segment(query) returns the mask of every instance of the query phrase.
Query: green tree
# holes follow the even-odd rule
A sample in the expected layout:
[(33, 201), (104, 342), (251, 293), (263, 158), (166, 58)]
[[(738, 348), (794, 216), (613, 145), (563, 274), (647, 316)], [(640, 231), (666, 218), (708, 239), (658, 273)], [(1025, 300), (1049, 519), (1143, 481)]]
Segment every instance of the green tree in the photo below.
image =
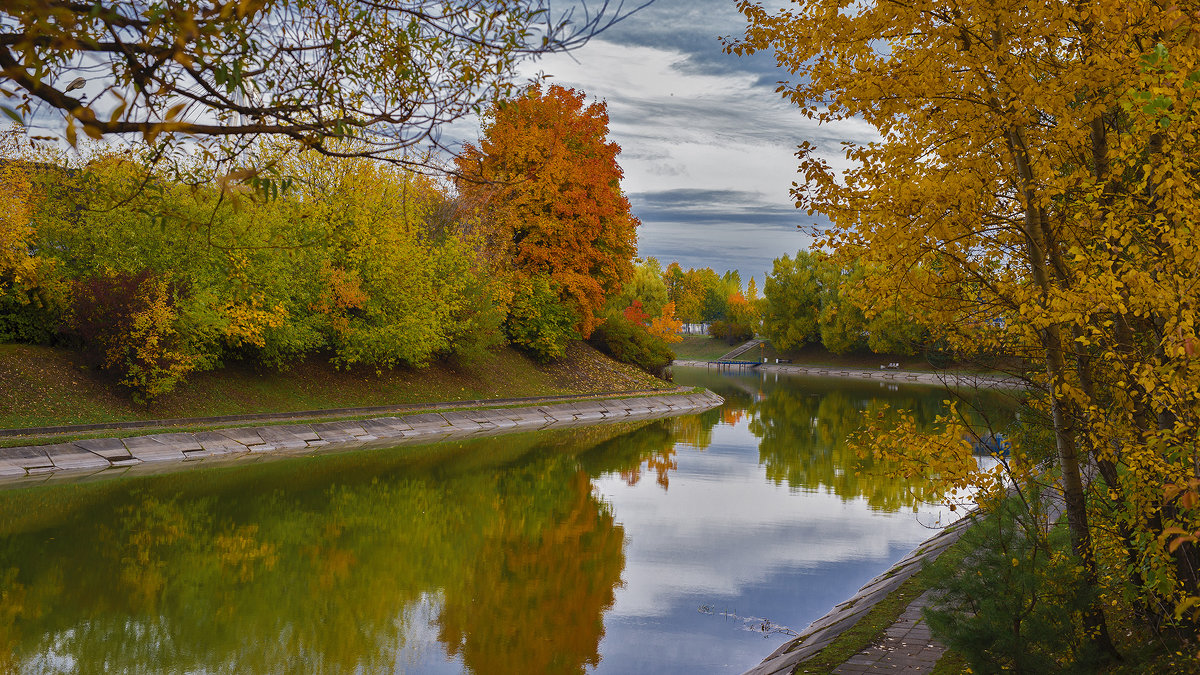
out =
[(826, 349), (835, 354), (845, 354), (865, 347), (867, 343), (866, 320), (861, 309), (851, 296), (852, 288), (861, 280), (862, 270), (858, 267), (844, 269), (835, 264), (829, 264), (822, 269), (823, 280), (821, 284), (819, 324), (821, 342)]
[(798, 251), (794, 259), (787, 254), (774, 260), (772, 273), (766, 276), (763, 289), (766, 306), (763, 316), (763, 332), (775, 347), (782, 350), (794, 349), (819, 339), (819, 324), (822, 283), (822, 261), (819, 255), (805, 251)]

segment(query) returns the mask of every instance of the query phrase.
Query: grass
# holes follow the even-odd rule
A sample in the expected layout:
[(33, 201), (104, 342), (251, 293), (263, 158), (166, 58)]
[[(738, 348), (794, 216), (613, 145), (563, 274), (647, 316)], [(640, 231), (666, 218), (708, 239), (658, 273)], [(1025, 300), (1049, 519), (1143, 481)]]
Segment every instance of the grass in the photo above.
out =
[[(901, 584), (898, 588), (876, 604), (853, 626), (841, 634), (830, 644), (810, 659), (799, 664), (794, 673), (828, 674), (855, 655), (882, 640), (885, 630), (892, 625), (912, 602), (929, 589), (929, 579), (926, 570), (922, 569)], [(968, 552), (961, 542), (956, 542), (941, 554), (952, 562), (960, 561)], [(960, 669), (949, 672), (958, 673), (965, 672)]]
[[(1200, 660), (1195, 642), (1183, 645), (1161, 635), (1156, 635), (1144, 624), (1134, 619), (1131, 608), (1122, 607), (1108, 613), (1111, 633), (1123, 660), (1093, 672), (1104, 675), (1165, 675), (1177, 673), (1200, 673)], [(798, 665), (794, 673), (829, 674), (856, 654), (881, 641), (886, 629), (895, 622), (912, 601), (931, 588), (928, 571), (923, 568), (876, 605), (855, 624), (812, 658)], [(932, 675), (957, 675), (970, 671), (968, 661), (958, 652), (948, 649), (932, 670)], [(967, 543), (960, 540), (948, 548), (941, 558), (955, 567), (971, 552)]]
[(675, 352), (677, 359), (709, 361), (717, 359), (734, 348), (720, 340), (703, 335), (685, 335), (682, 342), (670, 345), (671, 349)]
[(539, 364), (516, 350), (505, 349), (470, 359), (438, 362), (423, 369), (396, 369), (378, 373), (369, 369), (338, 370), (322, 358), (310, 358), (282, 372), (263, 369), (244, 363), (230, 364), (220, 370), (195, 374), (174, 391), (146, 405), (138, 405), (109, 376), (85, 365), (79, 354), (65, 349), (0, 343), (0, 429), (277, 412), (573, 394), (663, 388), (672, 386), (631, 366), (615, 362), (584, 343), (573, 343), (564, 360), (548, 365)]

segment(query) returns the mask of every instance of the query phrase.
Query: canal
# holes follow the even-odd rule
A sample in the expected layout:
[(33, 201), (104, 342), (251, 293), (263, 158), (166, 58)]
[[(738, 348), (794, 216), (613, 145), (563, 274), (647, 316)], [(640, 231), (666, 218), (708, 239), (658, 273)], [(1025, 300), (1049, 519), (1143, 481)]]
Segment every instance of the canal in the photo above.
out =
[[(258, 461), (132, 478), (55, 482), (0, 491), (0, 671), (24, 673), (736, 673), (745, 670), (926, 538), (948, 514), (922, 501), (925, 484), (887, 479), (844, 443), (864, 410), (904, 407), (926, 420), (944, 409), (945, 391), (850, 381), (676, 369), (676, 381), (708, 387), (726, 398), (725, 406), (698, 416), (488, 438), (477, 441)], [(976, 397), (981, 410), (1007, 410), (1006, 396)]]

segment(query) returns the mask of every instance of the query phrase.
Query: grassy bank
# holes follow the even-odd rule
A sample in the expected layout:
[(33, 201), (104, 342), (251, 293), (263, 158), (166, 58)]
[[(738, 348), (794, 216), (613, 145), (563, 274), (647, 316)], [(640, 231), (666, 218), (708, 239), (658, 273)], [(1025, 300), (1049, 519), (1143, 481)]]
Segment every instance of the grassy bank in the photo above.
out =
[[(1106, 675), (1166, 675), (1170, 673), (1200, 673), (1195, 645), (1182, 645), (1167, 635), (1156, 634), (1144, 623), (1137, 620), (1132, 607), (1119, 603), (1106, 611), (1114, 643), (1123, 657), (1122, 661), (1092, 666), (1090, 672)], [(886, 643), (885, 631), (894, 623), (911, 603), (932, 587), (932, 575), (926, 567), (915, 574), (871, 608), (858, 622), (810, 659), (799, 664), (794, 672), (801, 673), (831, 675), (835, 669), (857, 654), (873, 646)], [(933, 668), (932, 675), (957, 675), (970, 671), (967, 659), (953, 650), (948, 650)], [(973, 550), (968, 541), (959, 540), (940, 555), (940, 560), (954, 567), (961, 566)], [(1069, 672), (1084, 672), (1077, 669)]]
[(682, 342), (670, 345), (677, 359), (710, 361), (715, 360), (733, 348), (720, 340), (701, 335), (684, 335)]
[(573, 343), (562, 361), (543, 366), (515, 350), (505, 349), (474, 359), (439, 362), (421, 370), (399, 369), (377, 373), (372, 370), (337, 370), (324, 359), (313, 357), (281, 372), (242, 363), (228, 364), (225, 368), (195, 375), (175, 391), (145, 405), (136, 404), (110, 377), (85, 365), (77, 353), (64, 349), (12, 344), (0, 344), (0, 428), (11, 428), (309, 410), (464, 400), (591, 393), (671, 386), (630, 366), (613, 361), (584, 343)]

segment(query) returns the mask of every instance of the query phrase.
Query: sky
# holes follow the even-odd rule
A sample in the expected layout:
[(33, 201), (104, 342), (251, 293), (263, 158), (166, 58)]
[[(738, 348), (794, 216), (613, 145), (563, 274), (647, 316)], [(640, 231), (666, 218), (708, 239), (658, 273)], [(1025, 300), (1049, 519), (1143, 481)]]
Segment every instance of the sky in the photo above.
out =
[(719, 36), (740, 36), (746, 24), (731, 0), (657, 0), (575, 51), (543, 59), (527, 68), (529, 76), (540, 70), (555, 84), (575, 88), (607, 104), (610, 120), (610, 138), (623, 148), (618, 160), (624, 172), (623, 187), (639, 220), (639, 257), (656, 257), (665, 265), (676, 260), (684, 267), (711, 267), (719, 273), (736, 268), (745, 284), (753, 275), (760, 287), (775, 258), (809, 247), (812, 238), (796, 227), (825, 226), (824, 218), (796, 209), (789, 193), (797, 174), (796, 146), (807, 139), (836, 168), (845, 164), (841, 141), (874, 139), (874, 130), (864, 123), (818, 126), (773, 90), (791, 74), (777, 68), (770, 54), (741, 57), (723, 54)]

